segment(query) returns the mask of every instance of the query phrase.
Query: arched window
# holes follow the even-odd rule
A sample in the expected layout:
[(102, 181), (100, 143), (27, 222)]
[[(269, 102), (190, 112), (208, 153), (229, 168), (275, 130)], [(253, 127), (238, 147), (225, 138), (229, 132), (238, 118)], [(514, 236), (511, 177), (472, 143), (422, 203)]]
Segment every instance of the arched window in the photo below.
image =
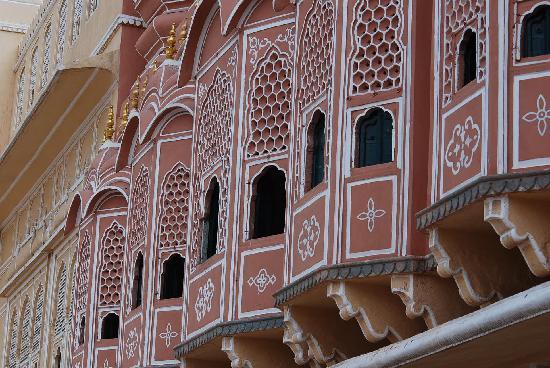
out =
[(202, 259), (203, 261), (208, 259), (215, 255), (217, 251), (218, 235), (219, 207), (220, 187), (216, 178), (214, 178), (210, 184), (210, 186), (206, 196), (206, 212), (203, 221), (203, 250)]
[(119, 324), (119, 316), (115, 313), (109, 313), (104, 317), (102, 321), (101, 334), (101, 339), (111, 339), (118, 338)]
[(544, 5), (539, 7), (531, 14), (525, 17), (522, 33), (522, 57), (532, 57), (550, 54), (550, 5)]
[(310, 189), (314, 188), (324, 180), (325, 170), (325, 147), (326, 139), (325, 132), (326, 118), (324, 113), (320, 111), (316, 111), (313, 115), (312, 120), (308, 129), (307, 138), (306, 178), (309, 182), (306, 186)]
[(142, 305), (143, 274), (144, 262), (142, 253), (140, 252), (137, 257), (135, 262), (134, 269), (132, 289), (132, 310)]
[(86, 324), (85, 319), (86, 321), (85, 316), (82, 316), (80, 322), (79, 329), (78, 344), (81, 345), (84, 343), (85, 326)]
[(393, 120), (391, 114), (379, 108), (376, 108), (365, 116), (361, 117), (357, 124), (356, 133), (356, 152), (355, 159), (356, 167), (363, 167), (392, 162), (393, 158)]
[(477, 79), (477, 40), (476, 33), (469, 29), (464, 34), (459, 46), (458, 73), (458, 89)]
[(185, 259), (177, 253), (170, 256), (164, 264), (161, 279), (161, 288), (160, 299), (169, 299), (182, 297), (183, 293), (183, 285), (185, 269)]
[(284, 172), (273, 166), (269, 166), (256, 180), (254, 187), (253, 204), (253, 238), (260, 238), (283, 233), (285, 226), (286, 194), (286, 180)]

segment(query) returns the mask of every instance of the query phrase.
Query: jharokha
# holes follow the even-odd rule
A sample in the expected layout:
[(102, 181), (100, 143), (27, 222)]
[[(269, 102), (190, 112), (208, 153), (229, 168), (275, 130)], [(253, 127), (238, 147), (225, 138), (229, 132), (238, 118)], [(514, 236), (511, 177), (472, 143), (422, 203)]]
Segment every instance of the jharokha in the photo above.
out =
[(0, 0), (0, 366), (8, 368), (289, 368), (418, 367), (425, 368), (504, 367), (531, 368), (550, 366), (550, 6), (547, 0)]

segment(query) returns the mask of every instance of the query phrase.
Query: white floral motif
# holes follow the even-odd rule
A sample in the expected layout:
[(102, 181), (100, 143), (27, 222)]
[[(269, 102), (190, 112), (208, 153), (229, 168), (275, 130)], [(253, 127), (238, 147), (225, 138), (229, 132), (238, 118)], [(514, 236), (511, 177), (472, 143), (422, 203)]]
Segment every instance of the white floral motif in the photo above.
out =
[(201, 321), (207, 313), (211, 311), (212, 305), (212, 301), (214, 293), (214, 285), (210, 277), (205, 284), (199, 288), (198, 295), (195, 305), (195, 309), (196, 313), (197, 321)]
[(538, 130), (539, 134), (541, 137), (545, 135), (548, 125), (547, 121), (550, 117), (550, 109), (547, 109), (547, 105), (545, 97), (543, 95), (539, 95), (537, 101), (537, 112), (531, 112), (527, 113), (523, 116), (523, 120), (529, 123), (537, 122)]
[(304, 220), (299, 236), (298, 241), (298, 252), (300, 255), (303, 262), (309, 257), (313, 257), (315, 253), (315, 249), (319, 241), (320, 235), (320, 225), (317, 220), (315, 214), (309, 219)]
[(107, 360), (109, 359), (105, 359), (104, 363), (103, 368), (112, 368), (110, 365), (109, 361)]
[(136, 328), (135, 328), (129, 332), (126, 342), (126, 354), (128, 359), (134, 357), (136, 349), (138, 345), (138, 336)]
[(171, 345), (171, 340), (179, 335), (178, 334), (178, 333), (172, 330), (172, 327), (170, 323), (168, 323), (165, 331), (159, 334), (159, 337), (164, 340), (167, 348)]
[(258, 294), (263, 293), (269, 285), (274, 285), (277, 279), (275, 275), (269, 275), (266, 269), (262, 268), (259, 272), (255, 277), (249, 277), (248, 283), (250, 287), (256, 286), (258, 290)]
[(364, 222), (366, 219), (367, 223), (369, 232), (371, 232), (374, 230), (375, 224), (376, 219), (383, 217), (386, 213), (386, 211), (375, 208), (375, 203), (372, 197), (368, 199), (367, 210), (368, 211), (360, 213), (356, 218)]
[(260, 39), (256, 37), (249, 37), (249, 45), (250, 63), (254, 65), (258, 59), (259, 53), (262, 49), (270, 47), (274, 44), (283, 43), (288, 43), (290, 53), (293, 54), (295, 47), (295, 27), (290, 27), (292, 28), (288, 28), (284, 34), (279, 34), (274, 42), (267, 38)]
[(466, 120), (464, 124), (457, 123), (454, 128), (449, 142), (446, 149), (445, 158), (446, 165), (451, 168), (453, 175), (457, 175), (461, 170), (463, 168), (468, 168), (472, 163), (474, 155), (477, 150), (478, 149), (481, 135), (479, 125), (474, 122), (472, 117), (470, 115)]

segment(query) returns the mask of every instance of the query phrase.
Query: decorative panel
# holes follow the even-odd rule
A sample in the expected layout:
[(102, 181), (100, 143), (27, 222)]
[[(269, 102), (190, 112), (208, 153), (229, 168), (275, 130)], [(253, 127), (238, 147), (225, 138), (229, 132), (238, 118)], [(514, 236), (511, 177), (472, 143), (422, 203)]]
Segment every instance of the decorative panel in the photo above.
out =
[(550, 132), (550, 73), (536, 73), (516, 77), (514, 84), (514, 99), (513, 134), (512, 140), (513, 146), (513, 168), (522, 168), (547, 165), (550, 165), (550, 146), (549, 142)]
[(345, 255), (346, 259), (350, 259), (376, 255), (396, 253), (397, 235), (397, 193), (398, 189), (396, 176), (389, 176), (362, 180), (348, 183), (346, 190), (347, 194), (346, 201), (347, 212), (346, 217), (346, 242)]
[(474, 95), (446, 113), (443, 117), (441, 136), (441, 172), (440, 191), (442, 197), (469, 182), (485, 172), (486, 156), (486, 133), (484, 111), (485, 102), (484, 95), (481, 91)]

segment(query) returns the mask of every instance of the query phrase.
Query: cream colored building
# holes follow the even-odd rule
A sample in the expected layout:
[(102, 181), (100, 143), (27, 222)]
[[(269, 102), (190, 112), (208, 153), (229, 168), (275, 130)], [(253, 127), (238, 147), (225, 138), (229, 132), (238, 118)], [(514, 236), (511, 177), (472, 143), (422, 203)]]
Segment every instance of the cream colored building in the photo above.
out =
[(104, 127), (108, 119), (108, 108), (115, 103), (120, 86), (118, 72), (121, 27), (140, 27), (140, 18), (122, 15), (123, 0), (0, 0), (0, 81), (1, 89), (0, 112), (0, 327), (0, 367), (68, 367), (68, 347), (71, 330), (70, 314), (77, 234), (64, 230), (65, 218), (74, 194), (81, 188), (86, 170), (101, 145)]

